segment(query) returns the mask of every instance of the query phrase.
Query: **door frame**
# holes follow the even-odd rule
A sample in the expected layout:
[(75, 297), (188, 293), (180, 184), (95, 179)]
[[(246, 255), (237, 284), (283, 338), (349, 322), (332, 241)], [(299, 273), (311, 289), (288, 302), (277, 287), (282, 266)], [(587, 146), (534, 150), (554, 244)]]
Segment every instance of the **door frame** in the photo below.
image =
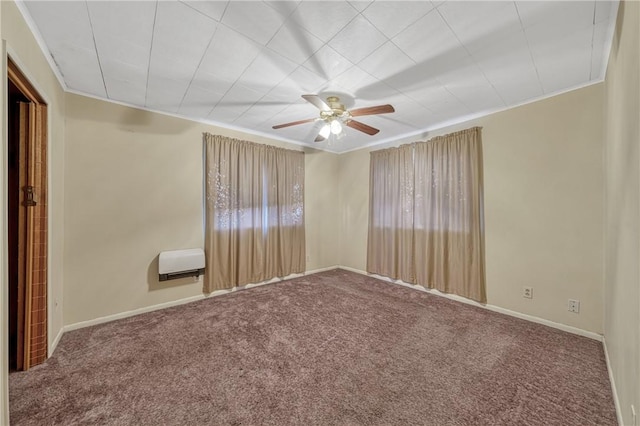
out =
[(0, 290), (0, 309), (2, 313), (0, 320), (0, 336), (2, 340), (2, 349), (0, 353), (0, 423), (9, 425), (9, 412), (8, 379), (9, 372), (8, 341), (9, 336), (8, 327), (8, 193), (7, 189), (8, 183), (8, 131), (7, 127), (8, 119), (7, 109), (8, 95), (7, 54), (6, 40), (2, 40), (0, 63), (1, 69), (0, 75), (2, 79), (0, 83), (2, 88), (0, 110), (0, 120), (2, 124), (0, 139), (1, 146), (0, 155), (2, 166), (2, 174), (0, 174), (0, 189), (2, 209), (1, 216), (1, 233), (3, 237), (0, 243), (0, 276), (3, 283)]
[[(45, 166), (47, 204), (46, 209), (47, 218), (46, 256), (47, 269), (46, 274), (46, 327), (45, 332), (47, 338), (45, 342), (46, 357), (51, 356), (60, 335), (54, 337), (52, 333), (53, 317), (54, 311), (57, 307), (57, 301), (51, 291), (52, 283), (51, 261), (52, 243), (51, 233), (52, 215), (52, 199), (51, 140), (52, 136), (51, 129), (51, 108), (47, 108), (45, 116), (46, 124), (42, 130), (46, 133), (42, 145), (47, 154)], [(13, 72), (17, 71), (26, 83), (31, 94), (28, 98), (42, 104), (51, 105), (46, 92), (37, 84), (37, 80), (29, 73), (28, 69), (7, 43), (3, 39), (2, 44), (2, 70), (3, 79), (2, 106), (1, 110), (3, 123), (2, 142), (2, 176), (0, 183), (5, 186), (8, 169), (6, 154), (8, 148), (7, 129), (8, 111), (7, 107), (8, 97), (8, 81), (11, 66)], [(7, 282), (8, 277), (5, 273), (8, 260), (7, 229), (7, 217), (3, 213), (2, 224), (2, 272), (3, 281)], [(8, 339), (8, 321), (7, 314), (3, 314), (1, 319), (2, 323), (2, 333), (3, 339)], [(1, 356), (3, 372), (8, 372), (8, 352), (3, 349)], [(7, 309), (8, 301), (8, 288), (2, 288), (3, 297), (2, 307)], [(3, 211), (7, 212), (8, 201), (5, 190), (3, 192), (2, 201)], [(2, 377), (2, 384), (3, 390), (7, 389), (4, 385), (6, 377)], [(0, 400), (0, 406), (4, 401)], [(3, 313), (8, 311), (4, 308)], [(32, 99), (35, 95), (38, 98)]]

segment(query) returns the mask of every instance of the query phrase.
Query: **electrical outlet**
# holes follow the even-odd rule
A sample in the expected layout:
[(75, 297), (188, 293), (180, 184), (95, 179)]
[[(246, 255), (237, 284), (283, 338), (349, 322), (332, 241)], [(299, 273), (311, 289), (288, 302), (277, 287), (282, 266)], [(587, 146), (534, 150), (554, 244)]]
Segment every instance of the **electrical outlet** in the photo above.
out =
[(522, 296), (525, 298), (532, 299), (533, 297), (533, 288), (531, 287), (523, 287), (523, 291)]
[(579, 300), (569, 299), (568, 302), (568, 311), (576, 313), (579, 313), (580, 309), (580, 302)]

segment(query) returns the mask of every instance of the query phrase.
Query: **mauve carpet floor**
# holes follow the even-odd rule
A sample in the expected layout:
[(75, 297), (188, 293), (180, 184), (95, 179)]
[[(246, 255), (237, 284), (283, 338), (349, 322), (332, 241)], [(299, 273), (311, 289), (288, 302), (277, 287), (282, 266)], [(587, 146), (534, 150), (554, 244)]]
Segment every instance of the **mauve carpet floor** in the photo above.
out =
[(10, 408), (13, 425), (80, 424), (121, 425), (458, 425), (615, 425), (616, 418), (603, 350), (600, 342), (345, 271), (337, 270), (255, 288), (67, 333), (50, 359), (27, 372), (10, 374)]

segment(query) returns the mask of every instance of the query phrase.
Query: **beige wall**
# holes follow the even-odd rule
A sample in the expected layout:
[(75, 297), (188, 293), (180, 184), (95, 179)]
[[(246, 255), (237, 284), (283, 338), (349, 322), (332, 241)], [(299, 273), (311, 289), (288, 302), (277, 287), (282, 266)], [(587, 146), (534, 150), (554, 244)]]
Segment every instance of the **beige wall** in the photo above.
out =
[(65, 110), (63, 90), (56, 78), (15, 4), (9, 1), (1, 1), (2, 13), (2, 39), (6, 40), (8, 53), (45, 99), (49, 106), (49, 209), (50, 214), (49, 243), (49, 295), (51, 302), (49, 306), (53, 308), (49, 313), (49, 345), (54, 340), (63, 327), (62, 311), (63, 263), (62, 258), (64, 225), (63, 210), (64, 188), (64, 118)]
[[(603, 84), (597, 84), (586, 88), (495, 114), (470, 122), (399, 143), (428, 139), (437, 135), (476, 125), (483, 126), (486, 257), (488, 303), (497, 306), (597, 333), (602, 333), (602, 258), (603, 254), (602, 203), (602, 118)], [(369, 153), (369, 149), (340, 155), (341, 265), (366, 270), (369, 178)], [(567, 298), (581, 300), (580, 314), (568, 313)], [(523, 299), (522, 286), (533, 286), (534, 299)]]
[[(50, 210), (49, 289), (50, 304), (48, 337), (50, 346), (63, 327), (62, 313), (63, 271), (62, 267), (63, 237), (63, 205), (64, 183), (63, 179), (64, 159), (64, 93), (15, 4), (9, 1), (1, 1), (0, 6), (0, 32), (2, 40), (6, 42), (6, 46), (8, 53), (49, 104), (49, 206)], [(3, 344), (2, 359), (3, 367), (0, 373), (2, 380), (2, 392), (0, 404), (0, 424), (7, 424), (8, 410), (6, 388), (6, 345)], [(4, 113), (1, 106), (0, 111), (3, 118), (3, 148), (0, 156), (4, 157), (6, 152), (6, 125)], [(6, 343), (6, 310), (2, 308), (3, 333), (2, 338)], [(6, 213), (2, 215), (2, 233), (6, 232)], [(3, 266), (3, 293), (6, 289), (6, 268)], [(6, 176), (6, 159), (2, 158), (3, 176)], [(2, 185), (3, 202), (6, 202), (5, 184)], [(3, 265), (6, 265), (6, 259), (3, 253)], [(2, 88), (6, 83), (6, 76)]]
[[(202, 132), (208, 132), (296, 149), (301, 147), (229, 130), (122, 106), (82, 96), (67, 94), (66, 134), (65, 259), (64, 315), (65, 325), (202, 294), (202, 282), (191, 278), (158, 282), (157, 256), (160, 251), (203, 246), (203, 217)], [(333, 223), (337, 201), (337, 155), (325, 152), (306, 150), (305, 222), (308, 260), (307, 270), (333, 266), (338, 263), (336, 229)]]
[(617, 26), (606, 78), (605, 195), (605, 337), (624, 424), (632, 426), (631, 405), (635, 404), (636, 414), (640, 416), (640, 183), (640, 65), (640, 3), (633, 1), (628, 1), (620, 4)]

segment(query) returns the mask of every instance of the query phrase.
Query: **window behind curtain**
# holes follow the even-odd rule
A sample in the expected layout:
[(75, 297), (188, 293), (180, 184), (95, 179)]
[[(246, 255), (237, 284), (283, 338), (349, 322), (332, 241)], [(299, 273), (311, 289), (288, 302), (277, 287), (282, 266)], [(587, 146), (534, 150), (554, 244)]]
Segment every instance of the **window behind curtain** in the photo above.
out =
[(207, 256), (207, 273), (205, 279), (205, 293), (305, 271), (304, 198), (304, 153), (205, 133), (206, 180), (205, 249)]
[(370, 208), (367, 271), (446, 292), (453, 293), (482, 302), (486, 302), (484, 254), (484, 228), (483, 221), (481, 128), (473, 128), (423, 142), (372, 152), (370, 175)]

